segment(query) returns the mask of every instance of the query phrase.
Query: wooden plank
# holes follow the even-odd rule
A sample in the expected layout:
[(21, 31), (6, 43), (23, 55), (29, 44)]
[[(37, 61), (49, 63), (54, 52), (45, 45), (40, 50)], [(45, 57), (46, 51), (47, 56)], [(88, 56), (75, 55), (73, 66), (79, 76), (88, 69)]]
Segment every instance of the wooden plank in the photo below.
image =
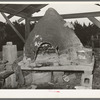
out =
[(24, 18), (21, 18), (19, 19), (18, 20), (19, 23), (24, 20)]
[(25, 20), (25, 41), (27, 39), (30, 32), (30, 21), (27, 17)]
[(100, 20), (99, 22), (96, 18), (92, 17), (88, 17), (88, 19), (94, 23), (99, 29), (100, 27)]
[(0, 4), (0, 9), (4, 8), (4, 7), (8, 5), (6, 4)]
[[(0, 9), (0, 12), (7, 13), (13, 15), (14, 15), (15, 11), (14, 9), (13, 12), (11, 8), (9, 11), (2, 9)], [(25, 14), (19, 13), (15, 15), (21, 17), (26, 18)]]
[(16, 15), (28, 7), (30, 5), (25, 5), (23, 6), (19, 9), (17, 11), (16, 10), (14, 14), (13, 12), (13, 16), (11, 13), (8, 17), (8, 19), (12, 18), (15, 14)]
[(13, 29), (23, 42), (25, 43), (25, 40), (24, 39), (18, 31), (13, 25), (8, 18), (7, 18), (5, 14), (1, 12), (2, 16), (6, 19), (7, 22)]
[[(31, 15), (36, 12), (40, 10), (42, 8), (48, 5), (49, 4), (46, 4), (42, 5), (44, 4), (41, 5), (35, 9), (31, 10), (29, 13), (29, 15)], [(20, 22), (24, 20), (24, 18), (20, 18), (19, 20), (18, 18), (18, 22)]]
[[(31, 10), (28, 14), (29, 16), (36, 12), (39, 12), (41, 8), (42, 8), (48, 5), (49, 4), (41, 4), (41, 5), (35, 8), (31, 9)], [(34, 7), (34, 6), (33, 5), (33, 7)]]
[[(60, 15), (64, 18), (62, 19), (68, 19), (81, 18), (92, 17), (96, 17), (100, 16), (100, 11), (96, 12), (91, 12), (83, 13), (69, 14), (64, 14)], [(40, 16), (38, 17), (31, 17), (30, 20), (33, 21), (37, 21), (44, 16)]]
[(36, 68), (25, 67), (21, 67), (22, 70), (35, 71), (92, 71), (93, 69), (93, 65), (89, 66), (90, 65), (68, 65), (66, 66), (56, 66), (42, 67), (38, 68), (34, 67)]
[(6, 17), (9, 19), (11, 18), (15, 15), (10, 14), (10, 15)]

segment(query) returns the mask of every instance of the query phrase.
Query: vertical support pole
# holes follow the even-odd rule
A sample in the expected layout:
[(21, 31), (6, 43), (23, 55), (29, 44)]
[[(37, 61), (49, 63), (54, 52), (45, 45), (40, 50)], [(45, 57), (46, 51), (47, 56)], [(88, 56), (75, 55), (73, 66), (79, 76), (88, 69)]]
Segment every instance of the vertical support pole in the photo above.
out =
[(94, 51), (94, 38), (92, 34), (91, 38), (92, 48)]
[(25, 41), (27, 39), (30, 32), (30, 21), (27, 17), (25, 20)]

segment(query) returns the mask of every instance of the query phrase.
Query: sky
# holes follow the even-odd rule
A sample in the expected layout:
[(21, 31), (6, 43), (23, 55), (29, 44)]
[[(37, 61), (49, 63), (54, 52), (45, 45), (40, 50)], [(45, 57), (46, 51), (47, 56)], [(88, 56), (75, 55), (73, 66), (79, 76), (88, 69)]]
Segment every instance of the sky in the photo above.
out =
[[(94, 5), (97, 3), (99, 3), (100, 5), (100, 2), (41, 2), (44, 3), (48, 3), (48, 5), (46, 7), (42, 8), (40, 12), (38, 13), (33, 14), (33, 18), (35, 16), (40, 16), (44, 15), (47, 9), (51, 7), (55, 9), (59, 14), (67, 14), (78, 13), (89, 12), (93, 12), (100, 11), (100, 6)], [(78, 19), (68, 19), (65, 21), (72, 22), (73, 22), (77, 20), (78, 22), (82, 24), (85, 23), (87, 26), (89, 22), (90, 23), (92, 22), (90, 21), (86, 18), (80, 18)], [(0, 21), (5, 22), (5, 20), (0, 13)], [(14, 17), (9, 20), (14, 21), (20, 18), (18, 17)], [(100, 20), (100, 17), (96, 18), (99, 20)], [(31, 2), (31, 4), (34, 4), (34, 2)], [(38, 2), (39, 4), (41, 3), (39, 2)], [(23, 4), (26, 2), (22, 3)], [(17, 3), (19, 3), (18, 1)], [(27, 1), (26, 3), (28, 3)]]

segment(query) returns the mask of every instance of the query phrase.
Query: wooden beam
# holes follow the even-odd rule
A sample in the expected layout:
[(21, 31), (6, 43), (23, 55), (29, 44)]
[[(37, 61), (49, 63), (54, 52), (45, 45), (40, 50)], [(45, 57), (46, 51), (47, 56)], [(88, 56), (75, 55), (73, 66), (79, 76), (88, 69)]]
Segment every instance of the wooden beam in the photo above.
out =
[(19, 19), (18, 20), (19, 23), (24, 20), (24, 18), (21, 18)]
[(60, 15), (65, 19), (72, 18), (80, 18), (91, 17), (92, 16), (93, 17), (100, 16), (100, 11), (98, 12), (92, 12), (82, 13), (70, 14), (65, 15), (67, 14)]
[(23, 42), (25, 43), (25, 40), (24, 39), (18, 31), (13, 25), (4, 13), (1, 12), (2, 16), (6, 19), (7, 22), (13, 29)]
[[(69, 14), (62, 14), (60, 15), (64, 18), (62, 19), (68, 19), (81, 18), (92, 17), (96, 17), (100, 16), (100, 11), (98, 12), (91, 12), (83, 13)], [(44, 16), (40, 16), (38, 17), (31, 17), (30, 20), (33, 21), (37, 21)]]
[[(44, 4), (46, 5), (41, 5), (35, 9), (33, 9), (30, 13), (29, 11), (29, 15), (31, 15), (39, 10), (49, 4)], [(20, 18), (19, 20), (18, 18), (18, 22), (20, 22), (24, 20), (24, 18)]]
[(99, 29), (100, 27), (100, 20), (99, 22), (96, 18), (92, 17), (88, 17), (88, 19), (94, 23)]
[(41, 8), (45, 7), (45, 6), (49, 4), (41, 4), (41, 5), (37, 7), (32, 9), (28, 14), (29, 16), (36, 12), (39, 12)]
[(15, 15), (16, 15), (28, 7), (30, 5), (24, 5), (14, 13), (13, 12), (13, 16), (11, 13), (8, 17), (8, 19), (9, 19)]
[(25, 41), (27, 39), (30, 32), (30, 21), (27, 17), (25, 20)]
[(33, 71), (92, 71), (93, 70), (93, 66), (95, 65), (88, 66), (90, 65), (68, 65), (64, 66), (54, 66), (44, 67), (36, 68), (38, 67), (34, 68), (26, 67), (21, 67), (22, 70)]
[(11, 18), (15, 15), (10, 14), (10, 15), (6, 17), (9, 19)]
[[(0, 12), (7, 13), (13, 15), (15, 13), (10, 12), (6, 10), (6, 12), (4, 9), (0, 9)], [(25, 18), (27, 17), (23, 14), (19, 13), (15, 16), (17, 16)]]
[(2, 4), (4, 5), (0, 4), (0, 9), (4, 8), (4, 7), (8, 5), (6, 4)]

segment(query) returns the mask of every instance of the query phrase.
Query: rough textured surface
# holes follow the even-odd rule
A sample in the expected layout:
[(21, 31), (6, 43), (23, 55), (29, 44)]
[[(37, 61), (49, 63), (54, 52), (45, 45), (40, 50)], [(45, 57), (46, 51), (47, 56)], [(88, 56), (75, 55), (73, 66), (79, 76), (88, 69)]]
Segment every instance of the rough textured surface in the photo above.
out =
[[(37, 23), (32, 31), (29, 36), (25, 44), (25, 52), (26, 56), (32, 58), (32, 60), (36, 60), (36, 56), (38, 49), (39, 48), (41, 44), (45, 43), (49, 43), (50, 44), (55, 48), (57, 48), (58, 46), (59, 52), (60, 54), (64, 53), (73, 52), (69, 55), (75, 55), (75, 51), (76, 51), (82, 48), (83, 46), (78, 38), (75, 34), (74, 31), (66, 26), (65, 25), (66, 22), (63, 19), (53, 8), (49, 8), (46, 12), (43, 18), (40, 19), (38, 23)], [(18, 82), (19, 86), (24, 84), (24, 79), (23, 74), (20, 68), (20, 66), (18, 66), (18, 62), (22, 60), (22, 57), (21, 57), (17, 59), (13, 65), (14, 72), (15, 72), (17, 77), (16, 78)], [(58, 59), (57, 57), (56, 61)], [(61, 78), (58, 79), (61, 80)], [(42, 60), (43, 62), (43, 57)], [(49, 60), (51, 61), (50, 58)], [(62, 60), (62, 57), (61, 58)]]
[(18, 66), (18, 62), (20, 62), (23, 58), (23, 56), (21, 56), (13, 63), (12, 67), (14, 72), (15, 72), (16, 76), (16, 81), (17, 81), (19, 86), (22, 86), (24, 83), (24, 79), (22, 71), (19, 65)]
[(61, 16), (52, 8), (49, 8), (46, 12), (45, 14), (39, 21), (35, 26), (35, 28), (33, 30), (30, 34), (26, 42), (25, 47), (26, 51), (26, 55), (32, 57), (30, 58), (34, 58), (34, 54), (35, 55), (37, 51), (39, 46), (43, 43), (49, 43), (56, 48), (57, 47), (58, 47), (60, 52), (66, 51), (66, 48), (68, 51), (68, 48), (73, 47), (76, 49), (78, 49), (82, 47), (83, 46), (78, 38), (75, 34), (73, 30), (69, 28), (64, 26), (65, 22)]
[(63, 83), (63, 78), (64, 72), (53, 72), (54, 82), (57, 83), (61, 83), (59, 84)]

